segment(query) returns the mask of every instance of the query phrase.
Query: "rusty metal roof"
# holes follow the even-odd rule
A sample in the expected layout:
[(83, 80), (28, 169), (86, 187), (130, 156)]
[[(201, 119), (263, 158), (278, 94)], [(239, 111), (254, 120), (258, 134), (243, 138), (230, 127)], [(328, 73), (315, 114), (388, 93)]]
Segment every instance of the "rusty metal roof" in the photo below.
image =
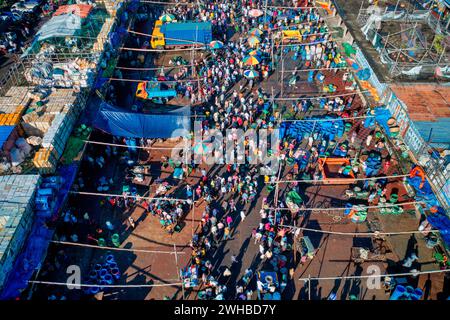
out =
[(392, 85), (391, 88), (396, 96), (404, 103), (406, 104), (410, 118), (414, 121), (438, 121), (438, 119), (446, 118), (450, 118), (450, 86), (445, 86), (433, 84), (402, 84), (400, 85)]

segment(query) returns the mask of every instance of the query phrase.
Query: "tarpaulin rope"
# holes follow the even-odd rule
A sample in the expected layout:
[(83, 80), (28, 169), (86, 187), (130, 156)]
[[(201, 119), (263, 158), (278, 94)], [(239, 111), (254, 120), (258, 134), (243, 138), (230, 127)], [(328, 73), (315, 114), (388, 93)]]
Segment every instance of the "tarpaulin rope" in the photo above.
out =
[(196, 82), (202, 79), (199, 78), (197, 79), (189, 79), (171, 80), (161, 80), (156, 81), (150, 80), (129, 79), (123, 78), (105, 78), (106, 80), (115, 81), (135, 82), (141, 83), (142, 82), (148, 83), (149, 82), (170, 83), (189, 82)]
[(282, 120), (284, 119), (279, 120), (275, 120), (281, 122), (326, 122), (341, 121), (359, 119), (361, 119), (372, 118), (376, 116), (356, 116), (358, 117), (339, 118), (335, 118), (329, 119), (331, 118), (321, 119), (288, 119)]
[(77, 284), (66, 282), (60, 282), (42, 281), (38, 281), (30, 280), (32, 281), (28, 281), (28, 283), (37, 284), (52, 285), (59, 286), (82, 287), (90, 287), (113, 288), (141, 288), (156, 287), (179, 286), (183, 285), (183, 283), (168, 283), (152, 284), (130, 285), (129, 284), (125, 285), (111, 285), (89, 284)]
[[(407, 177), (410, 175), (408, 174), (404, 174), (406, 175), (399, 175), (383, 176), (377, 177), (357, 178), (351, 178), (352, 181), (366, 181), (384, 179), (391, 179)], [(305, 183), (322, 182), (329, 181), (328, 179), (314, 180), (308, 180), (304, 179), (306, 180), (285, 180), (274, 182), (275, 183), (301, 183), (301, 182)], [(268, 182), (265, 184), (274, 184), (269, 182)]]
[(152, 150), (184, 150), (190, 146), (188, 146), (183, 148), (179, 147), (155, 147), (135, 146), (131, 146), (119, 144), (109, 143), (94, 141), (92, 141), (84, 140), (84, 143), (102, 145), (119, 147), (128, 148)]
[(163, 68), (170, 69), (188, 67), (192, 67), (196, 65), (194, 65), (188, 64), (190, 65), (180, 65), (166, 66), (162, 66), (150, 68), (136, 67), (117, 67), (116, 65), (116, 69), (126, 70), (141, 71), (157, 71), (162, 69)]
[(146, 197), (137, 195), (135, 196), (131, 195), (117, 194), (97, 193), (89, 192), (73, 191), (68, 192), (72, 194), (86, 195), (90, 196), (111, 197), (132, 198), (134, 198), (138, 200), (146, 200), (175, 201), (186, 202), (190, 202), (193, 200), (189, 199), (183, 199), (171, 198), (151, 197)]
[[(185, 42), (193, 44), (197, 44), (204, 45), (204, 43), (202, 42), (190, 40), (187, 40), (178, 38), (174, 38), (164, 37), (165, 40), (173, 40), (178, 41)], [(138, 35), (145, 36), (153, 38), (157, 38), (160, 36), (154, 36), (150, 34), (144, 33), (139, 32), (127, 29), (129, 30), (126, 30), (130, 33), (136, 34)]]
[(288, 225), (280, 225), (280, 227), (291, 228), (291, 229), (320, 233), (336, 235), (353, 236), (371, 236), (390, 235), (394, 235), (417, 234), (425, 233), (423, 232), (439, 233), (439, 230), (420, 231), (416, 230), (412, 231), (385, 232), (377, 232), (379, 231), (371, 232), (345, 232), (331, 231), (301, 227), (294, 226)]
[(325, 277), (316, 277), (302, 278), (298, 278), (299, 281), (303, 281), (307, 282), (313, 280), (336, 280), (343, 279), (341, 280), (350, 279), (365, 279), (369, 278), (388, 277), (412, 276), (415, 276), (424, 274), (428, 274), (443, 273), (450, 272), (450, 269), (444, 269), (442, 270), (438, 270), (422, 271), (403, 273), (394, 274), (372, 275), (349, 276)]
[(340, 97), (349, 96), (361, 93), (368, 93), (371, 91), (367, 90), (358, 90), (360, 91), (355, 91), (350, 93), (340, 94), (326, 96), (308, 97), (289, 97), (273, 98), (273, 100), (279, 100), (283, 101), (288, 100), (295, 100), (293, 101), (300, 100), (305, 100), (316, 99), (329, 98)]
[(208, 48), (204, 47), (187, 48), (173, 49), (145, 49), (137, 48), (121, 47), (120, 50), (125, 50), (143, 52), (172, 52), (187, 51), (200, 50), (204, 50)]
[[(402, 206), (419, 204), (423, 204), (425, 202), (421, 201), (415, 201), (413, 202), (409, 202), (394, 204), (387, 203), (379, 206), (378, 205), (374, 206), (356, 205), (354, 206), (360, 206), (362, 210), (363, 209), (382, 209), (391, 207)], [(324, 211), (343, 210), (347, 210), (352, 208), (344, 207), (331, 207), (329, 208), (299, 208), (300, 211)], [(268, 208), (268, 210), (273, 211), (289, 211), (292, 209), (288, 208)]]
[(107, 250), (121, 251), (132, 252), (151, 253), (162, 254), (178, 254), (182, 255), (186, 254), (184, 252), (180, 252), (176, 253), (173, 251), (161, 251), (155, 250), (135, 249), (119, 248), (94, 245), (77, 243), (73, 242), (69, 242), (52, 240), (51, 243), (66, 245), (73, 246), (84, 247), (89, 248), (93, 248)]

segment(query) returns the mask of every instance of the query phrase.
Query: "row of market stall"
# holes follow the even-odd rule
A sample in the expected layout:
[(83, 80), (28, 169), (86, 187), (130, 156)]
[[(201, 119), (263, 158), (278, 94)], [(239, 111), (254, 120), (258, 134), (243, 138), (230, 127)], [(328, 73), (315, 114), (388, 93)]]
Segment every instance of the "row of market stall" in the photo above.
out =
[[(26, 67), (25, 74), (29, 82), (28, 86), (12, 86), (2, 99), (1, 131), (3, 139), (2, 144), (2, 181), (1, 190), (14, 190), (16, 199), (21, 199), (17, 214), (5, 215), (7, 197), (2, 197), (1, 207), (5, 220), (0, 232), (13, 231), (8, 241), (2, 241), (2, 277), (1, 286), (3, 299), (17, 298), (28, 285), (28, 281), (38, 269), (44, 257), (54, 229), (52, 224), (59, 216), (76, 175), (79, 166), (71, 163), (82, 148), (87, 137), (83, 130), (74, 130), (79, 117), (84, 111), (90, 91), (89, 87), (94, 83), (96, 75), (108, 59), (112, 56), (111, 39), (118, 41), (116, 29), (124, 27), (128, 19), (124, 14), (126, 5), (122, 1), (112, 4), (107, 1), (100, 1), (91, 5), (81, 4), (60, 6), (49, 21), (39, 31), (34, 42), (22, 57), (22, 62)], [(40, 175), (26, 176), (26, 172), (36, 172)], [(94, 53), (87, 56), (82, 55), (83, 50)], [(63, 164), (59, 164), (63, 154), (67, 155)], [(28, 188), (26, 192), (19, 192), (20, 188)], [(6, 225), (10, 229), (2, 229)], [(18, 225), (22, 226), (20, 233)]]

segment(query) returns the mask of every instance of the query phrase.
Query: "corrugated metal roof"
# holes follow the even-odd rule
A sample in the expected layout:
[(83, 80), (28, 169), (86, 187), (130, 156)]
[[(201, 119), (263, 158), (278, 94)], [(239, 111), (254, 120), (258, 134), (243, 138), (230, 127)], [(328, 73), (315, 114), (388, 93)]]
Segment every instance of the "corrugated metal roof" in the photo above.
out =
[(436, 121), (414, 121), (414, 124), (424, 140), (431, 143), (440, 144), (445, 144), (450, 145), (450, 117), (445, 119), (439, 119)]
[(38, 36), (38, 40), (41, 41), (54, 37), (62, 37), (73, 36), (81, 27), (81, 22), (79, 18), (72, 14), (61, 14), (53, 17), (41, 27), (37, 34)]
[(3, 147), (3, 145), (8, 139), (12, 131), (14, 130), (15, 126), (0, 126), (0, 147)]
[(450, 86), (446, 86), (430, 84), (403, 84), (401, 85), (392, 85), (391, 88), (396, 96), (407, 106), (409, 117), (414, 121), (436, 121), (443, 118), (450, 118)]
[(72, 5), (65, 5), (58, 8), (54, 14), (54, 16), (56, 16), (64, 14), (69, 14), (71, 13), (78, 16), (82, 18), (86, 18), (89, 14), (93, 8), (93, 6), (92, 5), (84, 4), (74, 4)]

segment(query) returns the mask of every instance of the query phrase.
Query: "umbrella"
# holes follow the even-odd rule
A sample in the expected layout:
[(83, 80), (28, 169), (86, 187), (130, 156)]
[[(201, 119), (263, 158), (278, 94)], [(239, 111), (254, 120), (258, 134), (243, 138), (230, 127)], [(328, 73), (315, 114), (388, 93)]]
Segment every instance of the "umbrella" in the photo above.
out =
[(161, 16), (160, 19), (163, 22), (170, 22), (174, 20), (175, 20), (175, 16), (171, 14), (165, 14)]
[(249, 79), (253, 79), (259, 76), (259, 73), (257, 71), (253, 70), (245, 70), (244, 72), (244, 76)]
[(253, 56), (261, 56), (261, 52), (258, 50), (252, 50), (248, 52), (248, 55)]
[(254, 17), (259, 17), (263, 15), (265, 13), (262, 10), (258, 9), (253, 9), (248, 12), (248, 14), (249, 16)]
[(260, 39), (259, 38), (255, 36), (252, 36), (248, 38), (248, 43), (252, 46), (254, 46), (260, 43)]
[(259, 28), (252, 28), (254, 29), (250, 30), (249, 34), (253, 36), (257, 36), (258, 37), (262, 35), (263, 34), (263, 30), (262, 32)]
[(259, 58), (255, 56), (248, 56), (244, 58), (243, 61), (245, 65), (252, 66), (256, 65), (260, 63)]
[(218, 49), (223, 48), (224, 44), (220, 41), (211, 41), (209, 45), (210, 48), (213, 49)]

